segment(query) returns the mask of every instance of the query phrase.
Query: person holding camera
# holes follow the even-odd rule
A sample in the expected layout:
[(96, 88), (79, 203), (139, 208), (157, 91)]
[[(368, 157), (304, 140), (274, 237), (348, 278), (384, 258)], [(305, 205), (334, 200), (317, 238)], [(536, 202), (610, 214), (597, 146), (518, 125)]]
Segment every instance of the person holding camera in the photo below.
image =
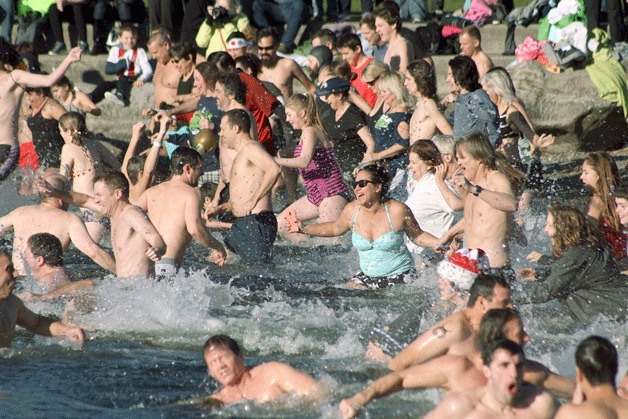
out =
[(227, 50), (227, 38), (233, 33), (237, 31), (246, 33), (249, 29), (250, 24), (248, 18), (240, 12), (240, 8), (236, 0), (216, 0), (215, 6), (207, 6), (206, 19), (201, 25), (196, 36), (196, 44), (201, 48), (206, 48), (206, 55), (208, 56), (213, 52)]

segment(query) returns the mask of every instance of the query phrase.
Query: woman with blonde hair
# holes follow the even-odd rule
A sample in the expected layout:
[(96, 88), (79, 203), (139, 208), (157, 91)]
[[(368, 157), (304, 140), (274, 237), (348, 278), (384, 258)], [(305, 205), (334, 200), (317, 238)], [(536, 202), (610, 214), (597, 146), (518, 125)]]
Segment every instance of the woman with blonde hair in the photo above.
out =
[(315, 103), (314, 97), (310, 94), (296, 94), (289, 98), (286, 104), (286, 118), (293, 128), (302, 132), (298, 145), (295, 149), (293, 158), (276, 157), (275, 161), (281, 166), (299, 169), (307, 191), (307, 195), (297, 200), (284, 210), (278, 217), (278, 230), (282, 236), (287, 238), (294, 243), (302, 243), (307, 241), (307, 236), (290, 230), (290, 224), (286, 218), (297, 218), (305, 221), (317, 219), (321, 222), (331, 222), (337, 220), (345, 205), (352, 199), (352, 195), (342, 180), (342, 172), (333, 153), (333, 145), (331, 139), (322, 126)]
[[(94, 179), (96, 175), (96, 170), (101, 167), (103, 162), (112, 168), (119, 170), (121, 165), (114, 155), (103, 145), (93, 138), (92, 134), (87, 129), (85, 119), (82, 115), (76, 112), (67, 112), (59, 118), (59, 130), (65, 143), (61, 152), (60, 174), (70, 178), (73, 190), (90, 196), (94, 195)], [(88, 209), (82, 209), (82, 217), (93, 241), (99, 242), (101, 236), (108, 224), (108, 219)]]
[(586, 157), (582, 166), (582, 173), (580, 177), (586, 189), (593, 192), (589, 205), (587, 215), (596, 221), (603, 235), (609, 244), (617, 261), (621, 261), (626, 255), (628, 236), (623, 230), (617, 212), (613, 192), (615, 188), (621, 186), (621, 181), (617, 165), (612, 156), (605, 152), (593, 152)]
[(600, 244), (599, 240), (592, 230), (583, 212), (571, 204), (554, 203), (549, 205), (546, 225), (544, 230), (550, 237), (553, 261), (547, 270), (528, 268), (522, 269), (518, 272), (526, 282), (522, 286), (522, 293), (514, 293), (518, 304), (533, 303), (542, 303), (556, 299), (565, 307), (572, 316), (579, 320), (589, 321), (601, 314), (626, 319), (625, 303), (628, 296), (628, 284), (622, 278), (618, 267), (608, 249)]
[(374, 130), (374, 125), (382, 114), (383, 104), (383, 97), (381, 96), (377, 85), (380, 78), (384, 75), (390, 73), (390, 69), (388, 65), (377, 61), (373, 61), (367, 65), (362, 75), (362, 80), (374, 91), (377, 96), (375, 103), (372, 107), (360, 103), (354, 102), (367, 116), (367, 121), (371, 134)]
[(375, 151), (365, 153), (363, 163), (375, 161), (381, 161), (387, 164), (392, 179), (390, 187), (390, 197), (404, 201), (408, 194), (405, 187), (406, 175), (405, 169), (408, 164), (408, 157), (405, 151), (409, 145), (409, 124), (411, 116), (408, 111), (412, 101), (411, 97), (403, 84), (402, 76), (397, 73), (388, 73), (381, 76), (377, 83), (379, 94), (383, 97), (382, 114), (375, 124), (374, 131)]

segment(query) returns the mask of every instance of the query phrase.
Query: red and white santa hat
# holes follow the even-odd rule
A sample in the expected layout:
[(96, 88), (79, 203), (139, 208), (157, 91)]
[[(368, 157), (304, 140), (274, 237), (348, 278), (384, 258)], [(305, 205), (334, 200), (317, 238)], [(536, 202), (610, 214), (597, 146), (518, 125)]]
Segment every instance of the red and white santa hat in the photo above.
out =
[(479, 249), (472, 249), (464, 248), (457, 251), (447, 259), (438, 264), (437, 269), (439, 276), (450, 281), (461, 290), (469, 290), (480, 270), (489, 268), (489, 262), (483, 250)]

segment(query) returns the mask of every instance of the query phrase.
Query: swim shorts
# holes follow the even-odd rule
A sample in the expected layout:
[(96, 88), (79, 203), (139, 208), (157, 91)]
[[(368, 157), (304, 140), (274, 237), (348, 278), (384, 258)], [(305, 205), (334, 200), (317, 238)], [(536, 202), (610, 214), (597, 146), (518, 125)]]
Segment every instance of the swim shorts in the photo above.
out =
[(358, 285), (364, 286), (370, 289), (380, 289), (395, 285), (396, 284), (401, 284), (405, 283), (406, 276), (414, 274), (416, 270), (412, 269), (405, 272), (389, 276), (383, 277), (372, 277), (368, 276), (361, 271), (357, 272), (351, 279), (350, 281)]
[(106, 228), (110, 228), (110, 219), (107, 217), (99, 213), (95, 213), (94, 211), (87, 209), (81, 209), (82, 213), (81, 217), (84, 223), (93, 222), (103, 225)]
[(264, 211), (259, 213), (250, 215), (243, 217), (236, 218), (224, 241), (227, 248), (241, 257), (245, 263), (271, 263), (272, 245), (275, 240), (277, 232), (277, 221), (275, 215), (270, 211)]
[(28, 167), (35, 171), (40, 167), (40, 163), (39, 158), (35, 150), (34, 143), (33, 141), (25, 143), (19, 145), (19, 161), (18, 166), (23, 169)]
[(493, 275), (500, 277), (512, 287), (514, 285), (516, 278), (515, 272), (510, 265), (506, 265), (501, 267), (492, 267), (480, 270), (483, 273)]
[(155, 273), (156, 279), (160, 280), (165, 279), (169, 279), (173, 276), (177, 274), (178, 270), (178, 267), (175, 260), (171, 258), (161, 258), (160, 260), (155, 262)]
[(16, 145), (12, 145), (2, 144), (0, 147), (0, 180), (2, 180), (8, 176), (12, 172), (15, 167), (18, 160), (19, 154), (19, 147)]

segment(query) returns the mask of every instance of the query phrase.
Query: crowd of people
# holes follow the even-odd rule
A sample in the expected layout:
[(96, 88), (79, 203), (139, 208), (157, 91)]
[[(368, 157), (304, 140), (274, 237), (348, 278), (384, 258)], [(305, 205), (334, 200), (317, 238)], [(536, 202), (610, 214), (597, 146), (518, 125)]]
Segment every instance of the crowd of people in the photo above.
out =
[[(332, 31), (317, 32), (308, 59), (309, 73), (287, 53), (292, 47), (290, 23), (281, 36), (268, 27), (252, 37), (244, 17), (216, 24), (237, 7), (234, 1), (217, 0), (193, 42), (177, 41), (164, 25), (156, 28), (142, 49), (135, 26), (123, 23), (103, 71), (117, 77), (86, 95), (63, 75), (84, 51), (74, 47), (50, 75), (26, 69), (13, 45), (0, 39), (0, 152), (0, 181), (6, 184), (15, 179), (21, 192), (35, 188), (42, 202), (0, 214), (0, 235), (13, 234), (13, 254), (0, 253), (0, 346), (10, 346), (16, 324), (40, 334), (85, 340), (83, 330), (33, 314), (22, 300), (71, 297), (99, 284), (97, 280), (78, 280), (63, 265), (63, 255), (71, 244), (118, 278), (140, 280), (171, 280), (183, 267), (192, 239), (212, 252), (207, 259), (216, 264), (272, 264), (274, 244), (278, 237), (291, 245), (322, 245), (343, 252), (341, 237), (350, 231), (361, 269), (349, 278), (338, 278), (344, 287), (374, 290), (419, 281), (426, 272), (438, 272), (439, 291), (449, 316), (412, 341), (396, 341), (388, 333), (372, 340), (367, 357), (386, 363), (392, 371), (339, 405), (342, 417), (352, 417), (371, 400), (408, 388), (441, 388), (448, 394), (431, 417), (484, 417), (508, 413), (528, 417), (571, 417), (579, 412), (596, 412), (594, 417), (628, 417), (628, 403), (614, 394), (618, 360), (614, 346), (604, 338), (590, 337), (576, 351), (576, 380), (565, 378), (524, 357), (523, 348), (528, 339), (522, 317), (511, 307), (557, 300), (564, 312), (586, 325), (601, 315), (626, 322), (628, 195), (613, 157), (605, 152), (591, 152), (582, 163), (582, 184), (592, 195), (585, 211), (574, 203), (549, 203), (545, 230), (551, 243), (551, 257), (531, 249), (527, 259), (535, 267), (513, 270), (510, 250), (511, 242), (526, 243), (517, 215), (526, 211), (534, 198), (546, 198), (540, 154), (555, 138), (537, 131), (505, 68), (496, 67), (482, 50), (476, 27), (461, 32), (462, 55), (450, 59), (446, 75), (451, 91), (443, 99), (437, 95), (435, 67), (429, 55), (417, 55), (411, 41), (403, 36), (399, 4), (386, 0), (361, 21), (362, 37), (352, 33), (336, 38)], [(264, 403), (284, 394), (325, 397), (313, 378), (282, 363), (268, 363), (247, 370), (241, 349), (233, 339), (222, 335), (210, 337), (202, 351), (210, 374), (224, 387), (202, 403), (231, 403), (250, 398)], [(144, 83), (154, 84), (153, 105), (141, 112), (122, 162), (89, 130), (86, 117), (105, 115), (100, 100), (127, 107)], [(39, 288), (13, 296), (16, 276), (31, 274)], [(283, 16), (268, 10), (264, 0), (252, 3), (260, 19)], [(570, 398), (574, 401), (559, 409), (555, 397)], [(111, 252), (102, 245), (105, 233), (110, 233)], [(150, 2), (156, 14), (164, 2)]]

